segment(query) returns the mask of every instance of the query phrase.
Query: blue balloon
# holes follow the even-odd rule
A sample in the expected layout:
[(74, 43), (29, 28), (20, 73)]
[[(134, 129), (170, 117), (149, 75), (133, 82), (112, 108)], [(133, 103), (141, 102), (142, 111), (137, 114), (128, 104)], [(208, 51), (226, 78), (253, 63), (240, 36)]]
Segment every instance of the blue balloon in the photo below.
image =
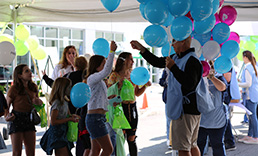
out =
[(175, 18), (176, 17), (172, 16), (169, 12), (168, 15), (168, 16), (165, 22), (166, 23), (161, 24), (166, 27), (170, 26)]
[(211, 0), (192, 0), (191, 11), (192, 18), (196, 21), (200, 21), (205, 19), (209, 17), (212, 13), (213, 8)]
[(173, 38), (177, 41), (181, 41), (185, 39), (189, 36), (191, 35), (192, 31), (192, 23), (190, 19), (188, 17), (182, 16), (183, 17), (179, 17), (173, 20), (171, 27), (171, 34)]
[(162, 1), (152, 0), (153, 1), (149, 1), (146, 5), (144, 11), (145, 16), (150, 23), (154, 24), (159, 25), (163, 24), (166, 20), (168, 16), (168, 12), (169, 14), (167, 7)]
[(103, 38), (99, 38), (95, 40), (93, 44), (93, 51), (95, 55), (101, 55), (105, 57), (106, 58), (107, 58), (110, 50), (109, 49), (109, 44), (107, 40)]
[(162, 55), (165, 57), (169, 56), (169, 52), (170, 50), (170, 55), (174, 54), (175, 52), (173, 46), (171, 46), (171, 43), (168, 43), (164, 45), (161, 50)]
[(144, 31), (143, 36), (145, 42), (152, 47), (161, 47), (165, 45), (168, 41), (168, 37), (166, 32), (161, 26), (157, 25), (152, 25), (148, 26)]
[(134, 68), (131, 73), (130, 76), (132, 82), (137, 85), (144, 85), (149, 81), (150, 77), (149, 71), (144, 67), (136, 67), (138, 68)]
[(172, 15), (175, 17), (178, 17), (186, 15), (189, 11), (191, 6), (191, 0), (169, 0), (168, 3), (168, 7), (171, 14)]
[(216, 20), (214, 15), (212, 14), (211, 16), (201, 21), (194, 21), (194, 31), (198, 34), (203, 34), (207, 33), (212, 30), (215, 25)]
[(121, 0), (101, 0), (101, 1), (103, 5), (108, 11), (113, 12), (116, 8), (117, 10), (117, 8), (119, 5)]
[(70, 97), (71, 101), (74, 106), (74, 107), (79, 108), (80, 108), (86, 105), (90, 99), (91, 97), (91, 92), (90, 88), (86, 83), (80, 82), (76, 84), (72, 87), (70, 94)]
[(148, 3), (150, 0), (137, 0), (139, 3), (144, 4)]
[(202, 46), (208, 41), (211, 39), (211, 34), (213, 33), (209, 32), (204, 34), (196, 34), (195, 32), (193, 33), (192, 34), (192, 35), (195, 39), (199, 41)]
[(224, 42), (229, 38), (230, 34), (230, 30), (229, 26), (225, 23), (218, 23), (218, 25), (217, 23), (212, 31), (213, 40), (214, 40), (220, 44)]
[(146, 15), (145, 17), (144, 10), (146, 5), (142, 3), (141, 3), (139, 7), (140, 12), (143, 18), (147, 20)]
[(221, 55), (227, 57), (231, 59), (235, 57), (238, 53), (240, 49), (239, 45), (236, 41), (232, 40), (229, 40), (227, 41), (222, 45), (221, 50)]
[(217, 58), (214, 63), (214, 68), (216, 72), (221, 74), (226, 73), (232, 68), (232, 64), (231, 60), (227, 57), (223, 56), (221, 56)]
[(213, 5), (213, 9), (212, 14), (214, 14), (218, 11), (220, 4), (220, 0), (213, 0), (212, 5)]

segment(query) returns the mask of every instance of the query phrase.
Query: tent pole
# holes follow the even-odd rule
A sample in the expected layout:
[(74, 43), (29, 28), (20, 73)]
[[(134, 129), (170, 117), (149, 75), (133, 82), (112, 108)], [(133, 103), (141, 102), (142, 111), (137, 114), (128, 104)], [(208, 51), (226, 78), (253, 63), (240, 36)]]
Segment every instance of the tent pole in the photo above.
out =
[[(17, 21), (17, 8), (18, 10), (19, 6), (12, 5), (12, 9), (13, 19), (13, 31), (14, 43), (16, 42), (15, 29), (16, 31)], [(17, 65), (17, 55), (16, 55), (14, 60), (13, 63), (13, 67), (16, 67)]]

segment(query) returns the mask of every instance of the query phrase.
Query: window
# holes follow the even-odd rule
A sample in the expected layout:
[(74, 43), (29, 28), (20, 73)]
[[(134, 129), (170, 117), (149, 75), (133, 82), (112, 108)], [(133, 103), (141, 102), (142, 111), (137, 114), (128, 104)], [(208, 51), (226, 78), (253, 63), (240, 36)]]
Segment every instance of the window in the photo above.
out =
[(46, 37), (49, 38), (57, 38), (57, 28), (53, 28), (47, 27), (45, 29), (46, 33)]
[(39, 26), (31, 26), (30, 31), (31, 31), (31, 35), (36, 35), (38, 37), (44, 37), (43, 32), (43, 27)]
[(83, 55), (83, 41), (73, 41), (73, 43), (72, 43), (76, 48), (79, 54), (79, 55)]
[(59, 32), (60, 30), (60, 34), (59, 38), (62, 38), (60, 39), (65, 38), (71, 39), (69, 38), (71, 38), (70, 34), (70, 30), (68, 29), (60, 29)]
[(99, 38), (103, 38), (104, 36), (103, 37), (103, 32), (96, 31), (96, 39)]
[(57, 47), (57, 40), (46, 40), (46, 45), (44, 46), (49, 47)]
[(112, 41), (113, 39), (113, 34), (111, 33), (105, 33), (105, 39), (108, 41)]
[(83, 31), (82, 30), (74, 29), (72, 31), (72, 39), (83, 39)]
[(123, 37), (124, 39), (123, 34), (115, 34), (115, 41), (118, 42), (123, 42)]

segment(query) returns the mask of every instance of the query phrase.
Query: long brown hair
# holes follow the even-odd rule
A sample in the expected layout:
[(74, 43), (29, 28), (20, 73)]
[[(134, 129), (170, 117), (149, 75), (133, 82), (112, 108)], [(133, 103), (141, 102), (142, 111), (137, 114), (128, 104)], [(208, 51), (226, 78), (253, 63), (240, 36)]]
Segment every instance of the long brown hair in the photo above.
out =
[(96, 73), (94, 72), (98, 72), (97, 69), (101, 64), (105, 58), (104, 56), (99, 55), (95, 55), (91, 57), (89, 63), (89, 65), (86, 77), (85, 78), (86, 81), (87, 79), (90, 75)]
[(250, 61), (255, 71), (255, 74), (257, 77), (258, 73), (257, 75), (256, 65), (256, 61), (253, 55), (250, 51), (247, 50), (243, 52), (243, 56), (247, 57), (249, 61)]
[(71, 45), (68, 46), (67, 45), (63, 51), (62, 56), (58, 64), (61, 64), (62, 66), (62, 68), (66, 68), (69, 64), (68, 59), (67, 61), (66, 55), (69, 51), (70, 48), (74, 49), (76, 52), (76, 56), (78, 56), (79, 55), (77, 49), (76, 50), (75, 46)]
[(65, 98), (65, 94), (67, 87), (71, 86), (72, 84), (70, 79), (64, 77), (60, 77), (56, 79), (53, 84), (49, 100), (50, 105), (52, 105), (55, 100), (59, 100), (63, 105)]
[(128, 57), (132, 55), (132, 54), (128, 52), (123, 52), (120, 54), (119, 55), (116, 62), (115, 69), (114, 71), (118, 73), (119, 72), (122, 70), (125, 64), (124, 64), (127, 58), (130, 58)]
[[(16, 66), (13, 73), (13, 84), (14, 86), (17, 90), (19, 94), (25, 94), (24, 89), (25, 91), (25, 87), (24, 86), (21, 78), (19, 78), (19, 75), (22, 75), (23, 69), (23, 68), (27, 66), (26, 64), (20, 64)], [(37, 85), (31, 80), (28, 81), (28, 86), (29, 90), (30, 90), (37, 93), (38, 92)]]

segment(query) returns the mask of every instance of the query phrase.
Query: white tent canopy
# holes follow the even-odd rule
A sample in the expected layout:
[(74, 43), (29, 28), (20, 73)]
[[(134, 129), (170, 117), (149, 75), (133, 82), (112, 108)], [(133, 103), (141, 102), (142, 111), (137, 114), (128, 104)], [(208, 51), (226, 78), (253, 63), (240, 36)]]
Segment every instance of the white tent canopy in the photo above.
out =
[[(70, 22), (74, 21), (79, 22), (144, 22), (145, 20), (141, 15), (139, 9), (139, 4), (137, 0), (122, 0), (118, 8), (112, 13), (111, 13), (104, 8), (100, 0), (1, 0), (0, 5), (0, 22), (14, 22), (15, 18), (18, 23), (27, 22), (52, 22), (65, 21)], [(225, 0), (223, 5), (230, 5), (234, 6), (237, 10), (238, 14), (237, 21), (258, 21), (258, 0), (231, 0), (229, 1)], [(11, 9), (10, 5), (17, 9)], [(14, 11), (12, 10), (16, 10), (16, 15)]]

